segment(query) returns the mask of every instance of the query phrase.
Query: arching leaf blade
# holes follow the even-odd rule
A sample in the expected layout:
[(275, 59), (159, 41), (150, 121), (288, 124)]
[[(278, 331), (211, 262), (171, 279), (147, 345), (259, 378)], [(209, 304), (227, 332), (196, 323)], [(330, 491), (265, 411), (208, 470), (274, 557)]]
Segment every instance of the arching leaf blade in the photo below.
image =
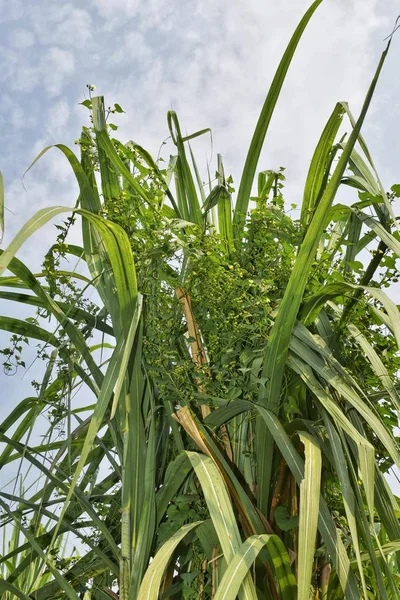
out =
[(332, 149), (333, 144), (342, 121), (344, 110), (342, 103), (337, 103), (322, 133), (312, 158), (306, 181), (303, 197), (300, 220), (303, 231), (310, 221), (316, 208), (318, 199), (323, 190), (322, 187), (324, 181), (329, 155)]
[(213, 600), (229, 600), (237, 596), (244, 577), (248, 574), (253, 563), (265, 545), (271, 558), (271, 564), (273, 565), (281, 592), (283, 598), (290, 600), (296, 598), (296, 587), (295, 579), (291, 571), (289, 558), (286, 549), (278, 536), (265, 534), (261, 534), (252, 536), (245, 540), (228, 565), (219, 585)]
[[(225, 559), (228, 563), (233, 559), (234, 555), (239, 549), (242, 543), (226, 485), (224, 480), (218, 468), (213, 460), (205, 455), (188, 451), (186, 452), (198, 478), (204, 494), (213, 524), (219, 540)], [(255, 588), (249, 573), (244, 579), (239, 595), (240, 599), (257, 599)]]
[(164, 572), (172, 556), (175, 549), (188, 533), (200, 525), (204, 521), (197, 521), (183, 526), (165, 542), (155, 556), (152, 562), (148, 568), (143, 578), (138, 595), (137, 600), (158, 600), (159, 596), (159, 590)]
[(261, 151), (267, 131), (286, 76), (289, 67), (300, 39), (309, 21), (314, 13), (323, 0), (316, 0), (307, 11), (301, 20), (292, 37), (286, 49), (276, 72), (259, 117), (247, 155), (240, 183), (233, 220), (233, 234), (236, 245), (240, 246), (253, 183)]
[(309, 600), (315, 550), (315, 546), (318, 523), (319, 504), (321, 485), (322, 457), (319, 445), (315, 438), (306, 432), (300, 432), (300, 439), (304, 446), (305, 450), (305, 467), (304, 478), (300, 485), (299, 541), (298, 546), (298, 600)]

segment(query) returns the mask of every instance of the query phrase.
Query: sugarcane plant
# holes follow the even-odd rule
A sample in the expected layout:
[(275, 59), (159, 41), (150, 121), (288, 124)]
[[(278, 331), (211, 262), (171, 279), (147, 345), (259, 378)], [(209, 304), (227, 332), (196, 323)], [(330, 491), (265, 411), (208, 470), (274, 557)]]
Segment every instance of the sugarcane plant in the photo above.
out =
[[(64, 145), (55, 146), (70, 163), (80, 189), (75, 209), (57, 206), (43, 209), (28, 221), (1, 256), (0, 299), (37, 307), (36, 315), (26, 320), (1, 315), (0, 328), (12, 333), (10, 348), (3, 349), (4, 369), (24, 368), (23, 345), (31, 339), (40, 342), (39, 353), (45, 364), (43, 380), (34, 383), (35, 393), (18, 404), (0, 424), (0, 466), (30, 471), (31, 481), (41, 481), (32, 489), (28, 481), (0, 493), (1, 519), (5, 542), (0, 560), (0, 588), (3, 600), (63, 598), (92, 600), (199, 599), (400, 599), (400, 508), (384, 476), (393, 465), (400, 467), (399, 443), (394, 433), (400, 406), (398, 387), (400, 324), (398, 308), (384, 291), (397, 278), (396, 259), (400, 254), (400, 238), (394, 209), (400, 186), (395, 185), (386, 193), (360, 131), (392, 39), (383, 53), (357, 120), (343, 101), (335, 105), (311, 159), (299, 219), (294, 217), (284, 190), (284, 169), (257, 172), (260, 152), (289, 66), (305, 27), (322, 0), (315, 1), (301, 20), (282, 58), (264, 104), (248, 152), (235, 203), (235, 184), (218, 155), (215, 175), (204, 184), (191, 146), (207, 129), (184, 136), (176, 114), (170, 110), (167, 121), (175, 151), (168, 163), (154, 159), (140, 144), (116, 140), (110, 114), (123, 111), (118, 103), (106, 111), (102, 96), (85, 100), (91, 118), (78, 140), (80, 157)], [(39, 273), (33, 274), (15, 254), (32, 233), (58, 215), (67, 215)], [(334, 201), (342, 185), (350, 186), (357, 197), (351, 207)], [(38, 444), (35, 427), (42, 414), (51, 422), (46, 437)], [(68, 233), (80, 223), (82, 245), (69, 243)], [(76, 259), (76, 271), (67, 266)]]

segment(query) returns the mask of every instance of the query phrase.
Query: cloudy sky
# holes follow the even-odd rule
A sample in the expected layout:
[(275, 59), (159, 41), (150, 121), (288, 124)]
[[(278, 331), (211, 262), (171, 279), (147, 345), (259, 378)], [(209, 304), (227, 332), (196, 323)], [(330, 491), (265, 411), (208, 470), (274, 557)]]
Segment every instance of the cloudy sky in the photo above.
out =
[[(159, 0), (91, 0), (74, 2), (39, 0), (0, 0), (0, 94), (2, 110), (0, 114), (0, 166), (6, 182), (6, 240), (10, 238), (28, 216), (40, 207), (53, 204), (73, 205), (76, 191), (65, 159), (54, 149), (26, 177), (24, 191), (20, 177), (44, 145), (61, 142), (72, 146), (88, 116), (86, 109), (78, 104), (87, 96), (86, 84), (96, 84), (96, 93), (105, 95), (107, 105), (118, 101), (127, 113), (118, 119), (120, 139), (134, 139), (157, 154), (160, 143), (167, 137), (166, 112), (170, 107), (177, 111), (184, 128), (190, 132), (206, 127), (212, 127), (215, 151), (223, 153), (226, 169), (238, 180), (248, 144), (274, 71), (289, 38), (311, 0)], [(400, 7), (398, 0), (325, 0), (315, 14), (294, 59), (273, 120), (260, 164), (261, 168), (287, 167), (289, 202), (298, 201), (307, 166), (319, 135), (336, 101), (346, 99), (357, 113), (384, 46), (383, 40), (390, 32)], [(394, 40), (364, 131), (386, 187), (399, 182), (399, 94), (398, 61), (400, 40)], [(30, 242), (29, 255), (34, 260), (42, 255), (43, 235)], [(208, 148), (202, 144), (197, 160), (205, 164)]]
[[(76, 202), (77, 190), (65, 159), (56, 149), (49, 153), (28, 173), (22, 187), (21, 176), (38, 152), (47, 144), (62, 143), (72, 146), (88, 116), (86, 109), (78, 104), (87, 97), (86, 84), (96, 84), (96, 93), (106, 95), (106, 106), (118, 101), (127, 113), (118, 117), (120, 140), (133, 139), (156, 154), (162, 141), (168, 136), (166, 113), (171, 108), (177, 111), (184, 129), (189, 133), (207, 127), (212, 127), (214, 151), (223, 154), (226, 171), (238, 181), (248, 145), (261, 107), (278, 62), (294, 29), (310, 2), (306, 0), (126, 0), (51, 1), (46, 0), (0, 0), (0, 167), (6, 183), (6, 225), (5, 242), (9, 241), (25, 220), (41, 207), (58, 204), (71, 206)], [(259, 168), (287, 167), (287, 202), (299, 203), (307, 168), (318, 137), (337, 100), (346, 100), (357, 114), (385, 44), (383, 40), (391, 31), (400, 9), (399, 0), (325, 0), (316, 12), (298, 48), (273, 119)], [(395, 39), (366, 122), (364, 133), (386, 189), (400, 181), (400, 116), (399, 39)], [(54, 234), (50, 226), (30, 240), (19, 254), (35, 271)], [(198, 162), (205, 166), (211, 152), (209, 143), (198, 144)], [(6, 380), (1, 373), (6, 389), (23, 383)]]

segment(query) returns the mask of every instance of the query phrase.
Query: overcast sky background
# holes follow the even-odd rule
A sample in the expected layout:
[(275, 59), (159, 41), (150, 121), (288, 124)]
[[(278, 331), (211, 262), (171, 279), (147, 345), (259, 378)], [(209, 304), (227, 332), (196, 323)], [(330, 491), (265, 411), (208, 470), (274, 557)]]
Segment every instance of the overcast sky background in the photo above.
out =
[[(133, 0), (92, 0), (67, 2), (63, 0), (0, 0), (0, 168), (5, 179), (6, 225), (4, 247), (26, 220), (43, 206), (76, 204), (77, 188), (66, 161), (57, 149), (47, 153), (26, 177), (22, 187), (21, 176), (40, 150), (48, 144), (63, 143), (72, 147), (82, 124), (88, 124), (88, 112), (79, 103), (87, 97), (86, 84), (96, 84), (96, 93), (106, 96), (106, 106), (119, 102), (127, 113), (112, 120), (119, 125), (118, 137), (123, 141), (133, 139), (155, 154), (168, 134), (166, 111), (172, 108), (177, 111), (183, 128), (189, 133), (210, 126), (213, 131), (214, 159), (218, 151), (223, 155), (226, 172), (238, 182), (248, 146), (263, 102), (278, 63), (292, 33), (311, 1), (307, 0)], [(271, 124), (258, 169), (286, 167), (286, 202), (300, 204), (303, 186), (311, 155), (336, 101), (345, 99), (357, 116), (385, 43), (400, 12), (400, 0), (325, 0), (316, 12), (299, 45)], [(400, 33), (392, 44), (363, 132), (386, 189), (400, 181), (400, 84), (399, 71)], [(51, 224), (31, 238), (18, 254), (35, 272), (55, 235)], [(33, 377), (7, 377), (0, 372), (3, 405), (9, 407), (31, 392), (29, 382)], [(205, 167), (211, 151), (208, 141), (197, 143), (197, 161)], [(15, 310), (4, 301), (0, 314), (9, 314)]]

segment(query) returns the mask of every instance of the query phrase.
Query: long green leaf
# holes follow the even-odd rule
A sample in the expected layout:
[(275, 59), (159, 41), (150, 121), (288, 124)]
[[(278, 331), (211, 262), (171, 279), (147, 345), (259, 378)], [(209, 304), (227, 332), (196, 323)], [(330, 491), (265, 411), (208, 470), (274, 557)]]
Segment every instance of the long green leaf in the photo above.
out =
[(377, 221), (369, 215), (364, 213), (356, 207), (350, 207), (350, 210), (354, 212), (360, 220), (361, 222), (366, 224), (369, 228), (373, 230), (376, 235), (395, 253), (397, 257), (400, 257), (400, 243), (381, 223)]
[(11, 332), (15, 334), (39, 340), (56, 347), (58, 346), (58, 341), (54, 334), (34, 324), (12, 317), (0, 316), (0, 329)]
[[(350, 599), (359, 600), (358, 586), (353, 573), (350, 567), (350, 562), (344, 547), (324, 499), (320, 497), (318, 528), (325, 543), (328, 551), (331, 556), (334, 566), (338, 574), (339, 580), (346, 597)], [(298, 485), (300, 485), (304, 475), (304, 465), (293, 445), (276, 416), (272, 412), (267, 410), (260, 406), (256, 406), (259, 411), (289, 467)]]
[(300, 222), (301, 226), (304, 231), (311, 220), (321, 194), (324, 190), (322, 186), (325, 178), (329, 155), (332, 150), (332, 146), (343, 118), (344, 110), (342, 103), (337, 103), (322, 133), (312, 158), (306, 180), (301, 211)]
[[(366, 143), (362, 135), (360, 133), (359, 139), (359, 143), (368, 161), (372, 168), (376, 178), (378, 184), (380, 195), (386, 207), (387, 213), (391, 217), (393, 224), (397, 223), (392, 207), (386, 195), (386, 193), (378, 174), (377, 170), (373, 161)], [(354, 128), (355, 121), (354, 117), (347, 103), (342, 103), (345, 109), (351, 123)]]
[[(390, 46), (390, 40), (386, 49), (383, 53), (373, 80), (369, 89), (359, 118), (352, 132), (348, 143), (340, 158), (315, 212), (302, 243), (280, 306), (278, 314), (270, 333), (263, 363), (262, 375), (267, 381), (265, 388), (260, 385), (259, 402), (265, 407), (277, 412), (280, 403), (281, 389), (289, 343), (294, 325), (318, 246), (326, 224), (326, 216), (334, 199), (353, 147), (357, 139), (368, 109), (384, 62)], [(271, 475), (271, 467), (270, 458), (272, 450), (272, 444), (271, 437), (263, 427), (262, 421), (258, 420), (256, 433), (259, 440), (265, 437), (257, 466), (258, 480), (258, 499), (261, 510), (266, 514)]]
[(246, 159), (240, 183), (233, 221), (233, 234), (236, 245), (240, 246), (253, 183), (261, 151), (270, 122), (277, 102), (289, 67), (301, 37), (306, 27), (312, 16), (323, 0), (316, 0), (307, 11), (301, 20), (290, 41), (281, 60), (273, 80), (256, 126)]
[[(56, 474), (52, 473), (51, 469), (47, 468), (44, 463), (42, 456), (40, 460), (36, 458), (29, 452), (25, 452), (25, 445), (19, 443), (0, 433), (0, 440), (12, 446), (30, 463), (43, 473), (52, 484), (51, 491), (58, 487), (68, 496), (69, 488), (64, 481), (66, 477), (59, 466), (56, 470)], [(101, 531), (110, 548), (113, 552), (115, 556), (118, 556), (118, 549), (113, 537), (108, 531), (103, 522), (98, 515), (82, 490), (77, 486), (72, 491), (82, 508), (91, 518), (96, 527)], [(61, 518), (53, 531), (53, 543), (62, 525)], [(48, 483), (46, 489), (51, 487)], [(68, 513), (66, 513), (66, 518), (68, 517)]]
[(344, 378), (339, 375), (321, 359), (309, 350), (306, 346), (296, 339), (292, 339), (290, 346), (293, 351), (313, 368), (313, 370), (326, 380), (338, 393), (350, 403), (365, 420), (386, 447), (396, 465), (400, 465), (400, 453), (392, 434), (385, 426), (378, 414), (368, 405), (367, 399), (363, 400), (360, 396), (357, 389), (349, 385)]
[[(373, 347), (368, 341), (367, 339), (356, 326), (351, 323), (347, 325), (348, 330), (356, 343), (359, 345), (361, 350), (370, 363), (373, 370), (381, 382), (384, 388), (388, 393), (394, 405), (400, 413), (400, 399), (396, 387), (383, 362)], [(340, 311), (339, 307), (335, 307), (338, 314), (341, 315), (343, 311)], [(333, 302), (329, 305), (334, 307)]]
[[(235, 554), (239, 549), (242, 543), (226, 485), (216, 465), (212, 459), (201, 454), (187, 451), (188, 456), (200, 482), (215, 529), (225, 558), (228, 563), (232, 560)], [(252, 599), (256, 600), (257, 597), (251, 577), (248, 573), (244, 579), (239, 597), (245, 599)]]
[[(340, 582), (349, 599), (359, 600), (358, 587), (353, 573), (350, 568), (350, 563), (345, 549), (325, 501), (321, 496), (320, 500), (318, 526), (322, 537), (332, 558), (333, 564), (337, 571)], [(233, 403), (237, 414), (254, 409), (259, 412), (293, 475), (299, 486), (304, 478), (304, 464), (293, 444), (276, 415), (272, 412), (259, 405), (243, 400), (238, 400)], [(226, 407), (216, 409), (206, 420), (211, 423), (216, 424), (224, 422)]]
[(342, 446), (340, 438), (331, 420), (325, 411), (322, 413), (332, 451), (334, 463), (341, 487), (346, 515), (355, 551), (357, 564), (363, 589), (364, 598), (367, 599), (368, 595), (366, 585), (360, 550), (359, 536), (356, 517), (354, 493), (352, 489), (348, 472), (348, 468), (344, 452)]
[(299, 528), (298, 557), (298, 600), (308, 600), (310, 595), (310, 591), (312, 576), (318, 520), (322, 462), (320, 447), (315, 439), (307, 433), (303, 432), (299, 436), (305, 448), (305, 467), (304, 478), (300, 485), (300, 505)]
[[(202, 216), (198, 197), (194, 183), (193, 178), (187, 158), (184, 143), (184, 139), (182, 136), (179, 122), (175, 111), (170, 110), (167, 114), (168, 125), (172, 139), (178, 150), (177, 175), (179, 181), (181, 197), (184, 196), (184, 201), (187, 207), (187, 219), (192, 222), (202, 226)], [(197, 134), (200, 135), (208, 130), (203, 130)], [(190, 136), (185, 139), (190, 139)]]
[(70, 340), (78, 350), (85, 361), (97, 385), (100, 386), (103, 379), (103, 375), (93, 358), (82, 333), (78, 329), (65, 315), (59, 306), (50, 296), (35, 278), (29, 269), (17, 258), (12, 258), (7, 267), (23, 281), (24, 281), (29, 289), (34, 292), (39, 299), (43, 301), (43, 305), (51, 313), (64, 329)]
[(279, 403), (281, 385), (289, 342), (295, 321), (303, 296), (310, 270), (321, 235), (325, 226), (326, 214), (332, 204), (351, 153), (357, 139), (368, 109), (382, 68), (390, 46), (390, 40), (379, 63), (376, 73), (369, 89), (359, 118), (350, 136), (348, 144), (342, 154), (326, 189), (319, 203), (300, 249), (276, 319), (270, 334), (263, 366), (262, 376), (270, 379), (264, 391), (261, 387), (259, 399), (263, 405), (275, 410)]
[(0, 263), (0, 275), (2, 275), (7, 268), (10, 262), (24, 242), (36, 231), (53, 218), (63, 213), (72, 211), (70, 208), (56, 206), (54, 207), (41, 209), (32, 217), (26, 222), (4, 252), (2, 253)]
[(29, 542), (31, 546), (39, 557), (41, 557), (62, 589), (70, 600), (79, 600), (79, 598), (72, 586), (68, 582), (52, 564), (47, 555), (43, 551), (35, 539), (35, 536), (22, 524), (21, 520), (12, 513), (5, 502), (3, 502), (0, 497), (0, 505), (6, 513), (10, 515), (13, 519), (16, 527), (20, 530)]
[(119, 156), (110, 139), (107, 132), (105, 118), (104, 97), (92, 97), (93, 119), (93, 123), (98, 143), (110, 161), (116, 172), (121, 174), (132, 187), (135, 191), (144, 201), (148, 202), (148, 198), (143, 188), (136, 180)]
[(192, 468), (187, 456), (185, 452), (181, 453), (172, 461), (168, 465), (163, 482), (163, 486), (159, 489), (156, 496), (157, 516), (157, 524), (159, 524), (164, 516), (169, 504), (182, 485)]
[[(80, 477), (93, 443), (101, 426), (115, 386), (120, 390), (120, 381), (124, 379), (127, 365), (123, 358), (127, 348), (127, 343), (133, 343), (134, 336), (138, 325), (140, 310), (139, 303), (131, 322), (127, 340), (120, 338), (111, 358), (96, 405), (95, 409), (91, 418), (89, 427), (74, 475), (62, 510), (59, 518), (61, 522), (78, 481)], [(52, 538), (55, 539), (57, 532), (57, 528)]]
[(130, 358), (135, 337), (140, 317), (141, 317), (143, 301), (142, 296), (139, 292), (137, 299), (137, 308), (135, 311), (133, 319), (128, 331), (126, 342), (120, 365), (120, 374), (118, 378), (114, 393), (114, 397), (110, 416), (111, 420), (115, 415), (118, 403), (120, 399), (124, 383), (124, 379), (123, 375), (126, 373), (128, 366), (128, 362)]
[(213, 600), (229, 600), (237, 596), (244, 578), (248, 574), (253, 563), (264, 546), (267, 548), (281, 590), (282, 598), (289, 600), (293, 597), (291, 594), (290, 579), (291, 573), (289, 557), (283, 544), (279, 537), (274, 535), (261, 534), (252, 536), (245, 540), (228, 565), (219, 585)]
[(373, 513), (374, 466), (375, 462), (375, 454), (374, 449), (371, 443), (361, 435), (348, 419), (344, 413), (337, 404), (332, 399), (328, 393), (318, 381), (314, 375), (309, 365), (295, 356), (289, 356), (288, 361), (288, 365), (295, 370), (318, 399), (326, 410), (335, 421), (350, 437), (355, 443), (358, 449), (361, 475), (367, 495), (368, 503), (370, 509)]
[[(79, 321), (86, 321), (91, 327), (109, 335), (113, 336), (113, 329), (104, 320), (99, 317), (65, 302), (57, 302), (58, 305), (68, 318)], [(22, 304), (35, 306), (47, 309), (47, 303), (42, 299), (32, 295), (5, 291), (0, 291), (0, 299), (7, 300), (14, 302), (18, 302)]]
[(172, 556), (175, 549), (188, 533), (200, 525), (203, 521), (197, 521), (183, 526), (165, 542), (155, 556), (144, 576), (138, 593), (137, 600), (158, 600), (159, 596), (159, 590), (164, 572)]
[[(90, 221), (99, 231), (102, 236), (109, 255), (116, 281), (117, 290), (123, 318), (131, 316), (133, 312), (132, 308), (136, 295), (136, 277), (131, 248), (127, 235), (122, 228), (116, 224), (101, 218), (94, 214), (84, 210), (77, 210), (73, 211), (80, 214)], [(4, 272), (20, 247), (32, 234), (54, 217), (65, 212), (71, 212), (70, 208), (56, 207), (41, 209), (30, 219), (24, 225), (1, 256), (0, 265), (0, 275)], [(131, 311), (129, 316), (128, 311)]]
[(221, 236), (225, 241), (228, 252), (232, 252), (234, 248), (233, 240), (232, 217), (232, 207), (231, 196), (227, 191), (225, 185), (226, 185), (223, 164), (221, 155), (218, 155), (218, 180), (219, 184), (225, 191), (225, 193), (221, 194), (217, 205), (218, 213), (218, 222), (219, 232)]
[[(155, 444), (154, 415), (151, 413), (151, 417), (150, 429), (147, 442), (144, 481), (141, 482), (144, 489), (143, 499), (138, 529), (134, 532), (136, 540), (132, 540), (133, 557), (132, 555), (132, 567), (130, 577), (129, 595), (127, 600), (131, 597), (136, 597), (147, 565), (150, 557), (152, 542), (155, 536), (156, 516), (155, 479)], [(132, 506), (132, 512), (137, 511), (137, 507)], [(136, 486), (140, 482), (135, 482)], [(132, 431), (133, 436), (136, 433)]]
[(31, 597), (26, 595), (26, 594), (21, 591), (16, 587), (5, 580), (0, 578), (0, 591), (4, 593), (4, 594), (8, 592), (9, 592), (18, 598), (22, 600), (31, 600)]

